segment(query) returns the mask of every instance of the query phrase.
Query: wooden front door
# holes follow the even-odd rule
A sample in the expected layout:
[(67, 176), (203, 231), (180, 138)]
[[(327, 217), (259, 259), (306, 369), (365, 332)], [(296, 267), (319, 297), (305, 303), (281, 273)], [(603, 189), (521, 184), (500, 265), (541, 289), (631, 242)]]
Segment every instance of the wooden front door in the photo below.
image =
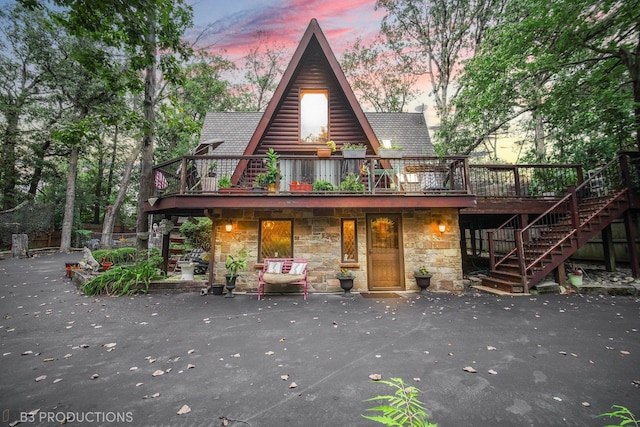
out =
[(368, 284), (369, 290), (404, 290), (404, 281), (402, 249), (401, 214), (373, 214), (367, 216), (367, 244)]

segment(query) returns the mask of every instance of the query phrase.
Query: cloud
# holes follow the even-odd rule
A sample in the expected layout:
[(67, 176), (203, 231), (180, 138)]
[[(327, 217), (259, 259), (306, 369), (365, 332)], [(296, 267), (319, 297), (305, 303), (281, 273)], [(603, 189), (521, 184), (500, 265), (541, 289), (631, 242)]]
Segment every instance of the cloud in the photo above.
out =
[[(258, 31), (262, 32), (267, 44), (281, 44), (293, 52), (311, 19), (316, 18), (337, 56), (358, 37), (369, 38), (379, 30), (380, 22), (384, 15), (384, 11), (375, 11), (375, 0), (284, 0), (273, 1), (269, 4), (257, 4), (239, 11), (223, 15), (213, 21), (196, 25), (187, 36), (193, 41), (200, 33), (205, 33), (197, 45), (235, 59), (245, 56), (249, 47), (255, 44), (255, 38)], [(200, 4), (199, 10), (205, 6)]]

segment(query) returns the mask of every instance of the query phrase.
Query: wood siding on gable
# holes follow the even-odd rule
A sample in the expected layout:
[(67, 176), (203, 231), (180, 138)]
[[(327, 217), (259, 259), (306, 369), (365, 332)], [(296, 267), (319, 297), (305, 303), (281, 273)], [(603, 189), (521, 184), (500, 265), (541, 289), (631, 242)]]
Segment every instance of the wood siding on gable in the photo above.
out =
[(301, 61), (295, 77), (287, 91), (286, 95), (268, 127), (255, 154), (262, 154), (272, 148), (280, 153), (293, 154), (314, 154), (319, 144), (299, 143), (299, 94), (301, 89), (329, 89), (329, 135), (339, 146), (345, 143), (366, 143), (366, 137), (337, 82), (334, 77), (318, 43), (314, 38)]

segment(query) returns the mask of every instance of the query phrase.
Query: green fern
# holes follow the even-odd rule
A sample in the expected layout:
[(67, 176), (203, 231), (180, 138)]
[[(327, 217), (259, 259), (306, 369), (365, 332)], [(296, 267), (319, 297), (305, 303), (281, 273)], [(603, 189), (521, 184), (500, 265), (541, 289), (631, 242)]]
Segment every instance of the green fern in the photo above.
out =
[(385, 380), (375, 381), (390, 386), (396, 390), (393, 395), (381, 395), (365, 400), (366, 402), (371, 401), (383, 400), (388, 402), (388, 405), (380, 405), (366, 410), (369, 411), (379, 411), (383, 414), (374, 416), (362, 415), (364, 418), (389, 426), (406, 427), (437, 427), (437, 425), (427, 421), (428, 417), (425, 406), (418, 398), (421, 390), (413, 386), (408, 385), (400, 378), (392, 378), (388, 381)]
[(603, 417), (607, 416), (610, 418), (618, 418), (621, 420), (619, 424), (610, 424), (605, 427), (612, 427), (631, 426), (640, 427), (640, 420), (636, 419), (634, 415), (630, 410), (623, 406), (617, 405), (613, 405), (611, 408), (615, 410), (607, 413), (599, 414), (598, 417)]

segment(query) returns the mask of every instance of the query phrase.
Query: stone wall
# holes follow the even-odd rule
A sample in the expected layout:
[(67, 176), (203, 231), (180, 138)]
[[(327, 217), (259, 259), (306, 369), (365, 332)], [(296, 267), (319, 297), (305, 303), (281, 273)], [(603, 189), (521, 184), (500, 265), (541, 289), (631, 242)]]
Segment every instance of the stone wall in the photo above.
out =
[[(244, 246), (250, 254), (248, 266), (237, 281), (237, 291), (255, 291), (257, 287), (257, 274), (262, 265), (258, 263), (258, 229), (260, 219), (294, 219), (294, 257), (309, 258), (308, 271), (309, 292), (340, 292), (339, 281), (334, 277), (341, 267), (347, 267), (355, 276), (353, 292), (367, 291), (367, 251), (366, 220), (367, 214), (400, 213), (396, 211), (369, 209), (289, 209), (265, 211), (245, 209), (214, 210), (214, 224), (216, 237), (214, 283), (224, 283), (224, 263), (228, 255), (238, 253)], [(455, 292), (463, 289), (459, 226), (457, 209), (406, 209), (402, 211), (402, 232), (405, 290), (418, 290), (412, 271), (424, 264), (433, 275), (430, 290)], [(340, 262), (341, 246), (341, 222), (342, 218), (357, 219), (358, 263), (344, 264)], [(282, 291), (300, 291), (299, 287), (293, 286), (278, 287), (269, 285), (267, 292)], [(231, 233), (224, 230), (227, 223), (234, 224)], [(442, 234), (437, 227), (442, 223), (447, 227)]]

